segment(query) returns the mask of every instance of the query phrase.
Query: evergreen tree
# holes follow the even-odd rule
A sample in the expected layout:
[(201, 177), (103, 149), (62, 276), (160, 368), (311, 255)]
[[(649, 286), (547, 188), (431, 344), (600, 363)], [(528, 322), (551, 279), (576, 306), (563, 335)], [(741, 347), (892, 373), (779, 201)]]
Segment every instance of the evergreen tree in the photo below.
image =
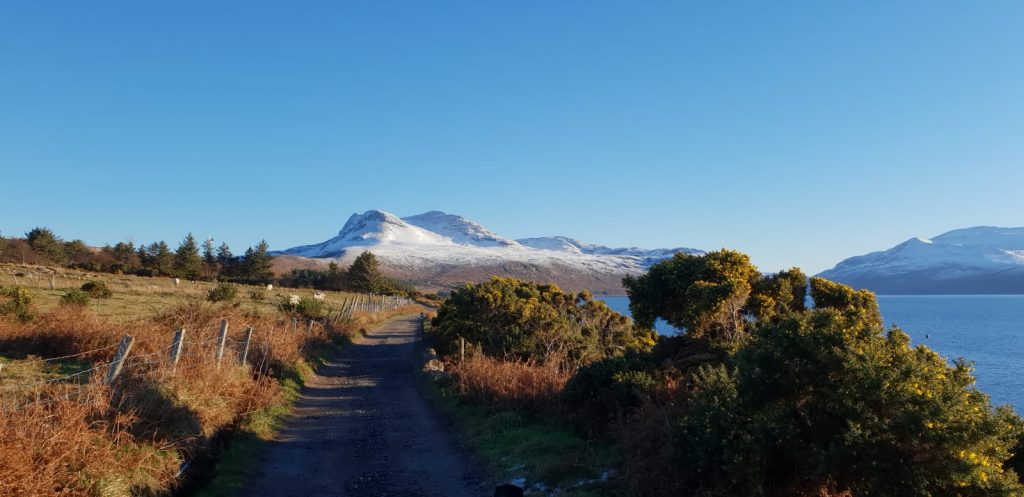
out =
[(108, 247), (108, 251), (116, 263), (120, 265), (122, 270), (130, 270), (139, 267), (141, 260), (132, 242), (119, 242), (112, 247)]
[(214, 244), (212, 238), (207, 238), (203, 243), (203, 259), (206, 264), (210, 266), (214, 266), (217, 261), (215, 253)]
[(246, 252), (241, 263), (243, 273), (242, 277), (247, 281), (255, 283), (267, 283), (273, 280), (272, 264), (273, 258), (269, 253), (269, 244), (264, 240), (263, 240), (254, 248), (250, 247)]
[(76, 239), (64, 244), (64, 249), (65, 259), (68, 263), (75, 264), (81, 264), (87, 262), (91, 258), (92, 253), (84, 241)]
[(217, 249), (216, 254), (216, 261), (219, 268), (219, 272), (221, 276), (232, 276), (236, 275), (236, 260), (229, 247), (226, 243), (222, 243)]
[(0, 232), (0, 258), (2, 258), (5, 254), (7, 250), (7, 246), (8, 246), (6, 238), (2, 237), (2, 232)]
[(44, 227), (37, 227), (26, 233), (26, 241), (35, 253), (39, 256), (55, 263), (63, 263), (66, 259), (62, 240), (54, 234), (52, 230)]
[(379, 268), (380, 264), (378, 259), (371, 253), (367, 251), (359, 255), (348, 270), (348, 278), (350, 287), (355, 291), (370, 293), (376, 293), (381, 291), (384, 285), (384, 279), (381, 274)]
[(158, 244), (153, 243), (148, 246), (141, 244), (137, 250), (137, 255), (140, 265), (146, 270), (152, 272), (154, 269), (154, 260), (153, 253), (154, 255)]
[(343, 290), (347, 288), (347, 275), (345, 271), (342, 271), (337, 263), (333, 261), (329, 263), (326, 280), (326, 288), (332, 290)]
[(213, 240), (212, 238), (207, 238), (202, 245), (203, 249), (202, 254), (204, 265), (204, 272), (207, 277), (212, 277), (218, 274), (217, 258), (216, 257)]
[(153, 243), (150, 247), (151, 269), (157, 275), (161, 275), (168, 276), (172, 274), (174, 267), (174, 256), (166, 242), (161, 241), (157, 243)]
[(180, 243), (174, 254), (174, 270), (176, 275), (192, 280), (199, 279), (202, 275), (202, 260), (199, 254), (199, 247), (193, 235), (190, 232), (185, 239)]

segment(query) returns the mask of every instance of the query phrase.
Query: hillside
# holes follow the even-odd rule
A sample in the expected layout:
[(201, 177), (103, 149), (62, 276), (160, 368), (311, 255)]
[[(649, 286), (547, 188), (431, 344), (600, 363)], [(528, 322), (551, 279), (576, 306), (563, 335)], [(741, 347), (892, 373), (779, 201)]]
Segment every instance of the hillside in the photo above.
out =
[(849, 258), (829, 270), (822, 272), (820, 276), (861, 288), (865, 288), (883, 294), (1024, 294), (1024, 228), (972, 227), (948, 232), (930, 239), (912, 238), (890, 249)]
[(336, 236), (320, 243), (295, 247), (275, 253), (280, 258), (275, 267), (279, 271), (291, 268), (325, 266), (331, 259), (347, 266), (360, 252), (371, 251), (383, 261), (386, 273), (426, 288), (448, 288), (468, 282), (483, 281), (492, 275), (509, 276), (540, 281), (552, 281), (569, 290), (587, 289), (599, 293), (622, 293), (621, 280), (624, 275), (642, 272), (652, 264), (677, 252), (703, 253), (699, 250), (683, 247), (667, 249), (614, 248), (591, 244), (561, 236), (530, 238), (515, 240), (501, 236), (481, 225), (457, 215), (434, 211), (401, 218), (385, 211), (372, 210), (350, 217)]

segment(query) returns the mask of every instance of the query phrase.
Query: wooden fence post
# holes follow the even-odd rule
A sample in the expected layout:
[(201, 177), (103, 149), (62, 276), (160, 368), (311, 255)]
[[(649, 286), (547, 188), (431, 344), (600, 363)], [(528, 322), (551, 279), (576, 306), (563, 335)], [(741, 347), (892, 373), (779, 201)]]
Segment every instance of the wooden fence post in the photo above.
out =
[(307, 329), (307, 335), (311, 336), (313, 332), (314, 321), (313, 319), (309, 319)]
[(460, 338), (460, 356), (461, 362), (465, 362), (465, 339), (461, 337)]
[(218, 339), (216, 354), (216, 365), (219, 367), (222, 359), (226, 342), (227, 337), (228, 323), (226, 319), (222, 319)]
[(184, 342), (185, 328), (180, 328), (175, 333), (172, 341), (171, 352), (171, 370), (174, 371), (180, 359)]
[(106, 379), (104, 383), (108, 385), (112, 383), (121, 371), (124, 363), (128, 356), (134, 342), (134, 338), (127, 334), (120, 343), (110, 368)]
[(253, 330), (251, 326), (247, 326), (244, 331), (244, 337), (242, 347), (239, 358), (239, 364), (244, 366), (246, 362), (251, 339)]

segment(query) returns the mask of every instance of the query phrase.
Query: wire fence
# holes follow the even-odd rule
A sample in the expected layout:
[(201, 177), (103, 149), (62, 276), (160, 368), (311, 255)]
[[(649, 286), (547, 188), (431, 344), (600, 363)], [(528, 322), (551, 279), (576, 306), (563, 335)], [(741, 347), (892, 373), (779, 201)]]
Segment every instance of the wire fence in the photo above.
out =
[[(120, 342), (77, 353), (45, 358), (29, 356), (22, 360), (0, 363), (0, 411), (22, 410), (31, 405), (52, 403), (75, 398), (77, 391), (91, 390), (96, 384), (112, 385), (125, 376), (143, 376), (149, 374), (173, 375), (204, 368), (246, 367), (258, 377), (266, 374), (274, 357), (274, 346), (294, 346), (296, 354), (307, 340), (321, 337), (329, 331), (329, 319), (304, 320), (300, 327), (277, 324), (257, 328), (244, 322), (232, 327), (227, 320), (222, 320), (211, 338), (187, 339), (190, 335), (187, 329), (168, 331), (166, 342), (141, 353), (132, 353), (132, 347), (137, 339), (126, 334)], [(69, 362), (95, 357), (106, 357), (88, 363), (83, 369), (52, 377), (44, 375), (45, 369), (77, 364)], [(205, 336), (212, 331), (208, 328), (197, 330), (198, 335)], [(21, 377), (26, 374), (38, 376), (27, 380)], [(61, 387), (56, 392), (53, 387)]]
[[(329, 323), (349, 320), (358, 314), (372, 314), (394, 311), (404, 306), (414, 304), (413, 299), (385, 295), (332, 293), (329, 301), (323, 292), (313, 291), (313, 298), (325, 302), (327, 313), (323, 319), (301, 319), (294, 317), (268, 326), (254, 327), (245, 322), (229, 327), (225, 321), (218, 327), (193, 330), (168, 330), (166, 341), (150, 336), (138, 339), (127, 335), (119, 342), (72, 354), (43, 358), (31, 356), (14, 362), (0, 362), (0, 409), (20, 408), (47, 387), (84, 388), (90, 383), (111, 384), (119, 377), (152, 373), (170, 374), (208, 367), (211, 363), (217, 368), (229, 365), (250, 367), (256, 375), (266, 374), (275, 356), (274, 348), (288, 342), (297, 343), (295, 353), (301, 353), (303, 344), (293, 339), (283, 340), (274, 338), (287, 334), (312, 336), (325, 333)], [(0, 273), (4, 283), (50, 290), (67, 290), (80, 288), (83, 282), (94, 279), (96, 275), (36, 267), (20, 269), (7, 266)], [(156, 284), (142, 284), (127, 277), (110, 276), (101, 278), (115, 290), (122, 289), (137, 293), (202, 293), (212, 284), (206, 283), (167, 280)], [(290, 292), (297, 290), (281, 288), (278, 297), (283, 300), (300, 298)], [(69, 367), (82, 369), (55, 373), (42, 370)], [(138, 311), (139, 302), (126, 302), (124, 306)], [(138, 344), (145, 352), (132, 352), (133, 344)], [(104, 304), (110, 308), (113, 301)]]

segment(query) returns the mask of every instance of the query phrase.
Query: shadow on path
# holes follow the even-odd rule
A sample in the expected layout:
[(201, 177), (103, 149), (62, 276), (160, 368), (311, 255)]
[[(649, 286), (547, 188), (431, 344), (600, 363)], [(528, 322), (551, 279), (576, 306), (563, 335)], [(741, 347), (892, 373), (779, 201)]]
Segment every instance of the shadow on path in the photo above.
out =
[(419, 318), (409, 317), (391, 321), (349, 346), (317, 373), (307, 384), (278, 435), (257, 462), (246, 487), (238, 494), (243, 497), (306, 496), (372, 497), (379, 496), (412, 497), (480, 497), (487, 495), (475, 480), (469, 465), (418, 392), (415, 356)]

